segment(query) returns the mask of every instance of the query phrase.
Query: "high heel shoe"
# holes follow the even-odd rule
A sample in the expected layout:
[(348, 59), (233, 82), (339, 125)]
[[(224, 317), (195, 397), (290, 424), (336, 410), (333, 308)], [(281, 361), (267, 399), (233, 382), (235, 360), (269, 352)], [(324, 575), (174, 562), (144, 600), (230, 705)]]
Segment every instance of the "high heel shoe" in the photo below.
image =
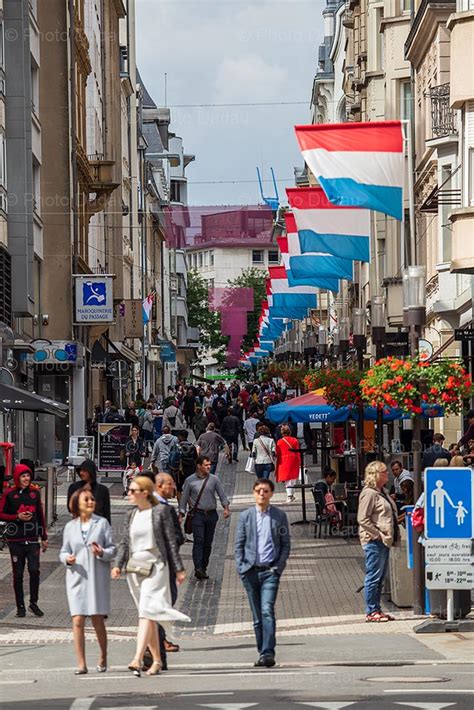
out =
[(133, 661), (128, 665), (128, 669), (132, 671), (134, 676), (137, 677), (141, 677), (141, 668), (139, 662), (136, 666), (134, 662), (137, 659), (133, 659)]
[(88, 669), (86, 668), (81, 668), (83, 669), (78, 669), (74, 671), (74, 675), (84, 675), (88, 673)]
[(159, 661), (154, 661), (148, 670), (144, 673), (148, 676), (158, 675), (161, 671), (163, 667), (161, 660)]

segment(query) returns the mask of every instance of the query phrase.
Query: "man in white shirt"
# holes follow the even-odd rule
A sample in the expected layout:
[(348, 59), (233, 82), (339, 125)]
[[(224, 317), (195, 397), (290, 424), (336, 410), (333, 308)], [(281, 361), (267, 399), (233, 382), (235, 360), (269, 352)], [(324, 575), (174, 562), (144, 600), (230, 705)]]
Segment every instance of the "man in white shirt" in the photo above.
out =
[(252, 451), (252, 446), (255, 438), (257, 425), (261, 423), (259, 419), (258, 420), (252, 412), (249, 417), (245, 421), (243, 425), (244, 431), (246, 436), (249, 449)]

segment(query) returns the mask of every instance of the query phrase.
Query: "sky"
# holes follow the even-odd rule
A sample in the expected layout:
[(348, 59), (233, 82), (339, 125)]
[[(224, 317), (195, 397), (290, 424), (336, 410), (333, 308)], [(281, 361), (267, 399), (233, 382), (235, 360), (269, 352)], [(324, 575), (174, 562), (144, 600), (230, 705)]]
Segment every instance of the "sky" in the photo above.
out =
[[(196, 154), (196, 161), (187, 168), (189, 204), (254, 204), (260, 200), (255, 167), (261, 167), (264, 179), (270, 178), (270, 166), (274, 167), (282, 204), (285, 186), (294, 184), (293, 167), (303, 165), (292, 127), (298, 123), (309, 123), (311, 89), (317, 66), (318, 46), (323, 37), (322, 0), (136, 0), (137, 37), (137, 63), (146, 87), (158, 106), (165, 105), (165, 72), (167, 76), (167, 105), (171, 110), (171, 130), (183, 138), (186, 152)], [(190, 108), (188, 104), (245, 104), (247, 103), (302, 102), (297, 105), (202, 107)], [(263, 192), (273, 197), (272, 183), (265, 182)]]

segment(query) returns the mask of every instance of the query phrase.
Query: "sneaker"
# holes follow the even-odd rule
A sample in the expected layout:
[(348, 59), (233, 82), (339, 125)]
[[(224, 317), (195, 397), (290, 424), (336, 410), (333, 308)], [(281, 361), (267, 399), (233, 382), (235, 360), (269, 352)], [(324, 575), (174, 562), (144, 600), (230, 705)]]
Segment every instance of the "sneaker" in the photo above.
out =
[(19, 606), (21, 607), (17, 607), (16, 617), (18, 618), (22, 618), (26, 617), (26, 610), (24, 606)]
[(38, 617), (42, 617), (44, 616), (44, 612), (40, 609), (36, 603), (30, 603), (29, 608), (29, 609), (34, 615)]

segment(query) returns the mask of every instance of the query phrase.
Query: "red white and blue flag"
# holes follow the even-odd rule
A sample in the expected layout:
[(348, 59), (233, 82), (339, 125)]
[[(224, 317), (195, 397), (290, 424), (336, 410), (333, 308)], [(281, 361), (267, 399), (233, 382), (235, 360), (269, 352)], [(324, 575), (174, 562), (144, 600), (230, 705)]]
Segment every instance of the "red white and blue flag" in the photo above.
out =
[(148, 324), (151, 318), (151, 314), (153, 306), (155, 296), (155, 292), (152, 292), (144, 299), (142, 303), (143, 315), (143, 319), (144, 325)]
[(308, 125), (310, 126), (295, 126), (296, 136), (305, 161), (323, 189), (329, 201), (335, 205), (353, 207), (361, 207), (381, 212), (401, 220), (403, 213), (404, 159), (404, 145), (401, 121), (383, 121), (379, 122)]
[(366, 209), (336, 206), (328, 200), (322, 188), (318, 187), (308, 188), (290, 188), (286, 190), (288, 201), (293, 213), (298, 233), (301, 253), (322, 252), (343, 258), (366, 262), (370, 262), (370, 211)]

